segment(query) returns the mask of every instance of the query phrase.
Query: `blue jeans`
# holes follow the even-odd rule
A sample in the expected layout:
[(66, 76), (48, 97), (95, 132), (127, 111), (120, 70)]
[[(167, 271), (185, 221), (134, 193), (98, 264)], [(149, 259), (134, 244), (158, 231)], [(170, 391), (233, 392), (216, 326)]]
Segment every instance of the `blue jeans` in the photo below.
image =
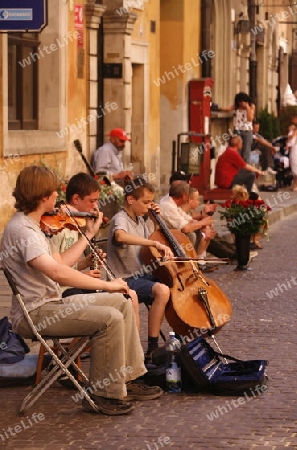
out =
[(146, 274), (136, 277), (130, 277), (125, 279), (130, 289), (135, 290), (138, 297), (139, 303), (145, 303), (150, 304), (153, 302), (154, 298), (152, 293), (152, 289), (155, 284), (159, 282), (157, 278), (150, 274)]
[(242, 139), (243, 143), (243, 145), (240, 153), (245, 162), (250, 163), (251, 151), (253, 140), (253, 132), (251, 131), (239, 131), (239, 133)]

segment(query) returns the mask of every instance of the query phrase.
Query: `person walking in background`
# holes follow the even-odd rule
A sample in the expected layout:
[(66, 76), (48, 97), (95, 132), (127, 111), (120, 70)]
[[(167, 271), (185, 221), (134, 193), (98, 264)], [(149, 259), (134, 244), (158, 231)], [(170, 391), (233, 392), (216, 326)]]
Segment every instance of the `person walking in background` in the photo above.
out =
[(110, 176), (112, 180), (119, 184), (123, 185), (123, 181), (127, 176), (132, 180), (134, 176), (132, 171), (124, 170), (122, 159), (122, 153), (125, 147), (126, 141), (131, 141), (127, 134), (123, 129), (119, 128), (115, 128), (109, 133), (110, 138), (110, 142), (105, 143), (103, 146), (98, 148), (94, 153), (92, 160), (92, 165), (95, 173), (106, 172)]
[(297, 192), (297, 130), (295, 125), (291, 125), (289, 128), (288, 139), (286, 147), (289, 152), (289, 155), (290, 167), (293, 178), (292, 187), (292, 191)]
[(241, 155), (244, 161), (248, 163), (250, 162), (250, 158), (251, 150), (253, 139), (253, 122), (255, 114), (255, 105), (247, 94), (243, 92), (241, 92), (235, 95), (234, 104), (229, 107), (220, 109), (227, 111), (234, 111), (234, 129), (235, 133), (240, 135), (242, 139), (243, 143), (241, 151)]

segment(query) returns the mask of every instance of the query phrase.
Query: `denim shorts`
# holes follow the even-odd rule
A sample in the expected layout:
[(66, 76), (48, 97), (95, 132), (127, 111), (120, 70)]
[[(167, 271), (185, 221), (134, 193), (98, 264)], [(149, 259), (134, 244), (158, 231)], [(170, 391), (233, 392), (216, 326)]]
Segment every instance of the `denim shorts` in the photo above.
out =
[(157, 278), (150, 274), (145, 274), (137, 277), (130, 277), (125, 279), (130, 289), (135, 290), (137, 294), (139, 303), (145, 303), (150, 304), (153, 302), (154, 298), (152, 293), (152, 289), (155, 284), (159, 282)]

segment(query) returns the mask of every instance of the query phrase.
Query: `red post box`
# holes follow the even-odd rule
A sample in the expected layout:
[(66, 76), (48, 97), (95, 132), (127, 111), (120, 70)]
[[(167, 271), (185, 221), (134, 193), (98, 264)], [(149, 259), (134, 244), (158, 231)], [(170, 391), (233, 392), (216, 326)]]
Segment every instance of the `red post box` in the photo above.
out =
[(202, 194), (210, 189), (210, 153), (211, 145), (210, 128), (211, 106), (213, 80), (210, 78), (202, 78), (204, 79), (192, 80), (189, 83), (189, 131), (192, 132), (201, 134), (201, 136), (190, 135), (190, 141), (196, 144), (198, 143), (196, 152), (199, 151), (199, 166), (198, 173), (194, 174), (192, 178), (192, 186), (197, 188), (201, 194)]

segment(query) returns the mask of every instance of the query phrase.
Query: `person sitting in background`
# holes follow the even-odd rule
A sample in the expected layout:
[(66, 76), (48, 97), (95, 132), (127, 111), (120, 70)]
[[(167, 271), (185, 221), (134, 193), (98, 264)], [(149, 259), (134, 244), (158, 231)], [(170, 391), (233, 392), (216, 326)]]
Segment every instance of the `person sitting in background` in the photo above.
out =
[[(176, 171), (171, 174), (169, 181), (169, 185), (175, 184), (179, 184), (182, 182), (186, 182), (190, 187), (192, 183), (191, 179), (192, 177), (192, 174), (185, 174), (185, 172), (181, 171)], [(168, 193), (160, 199), (160, 202), (165, 201), (163, 200), (168, 199), (169, 195), (169, 193)]]
[(174, 171), (170, 177), (169, 182), (170, 186), (173, 182), (178, 181), (184, 181), (191, 185), (192, 181), (191, 182), (192, 174), (186, 174), (185, 172), (181, 171)]
[(260, 124), (258, 121), (253, 121), (253, 136), (252, 151), (259, 151), (259, 161), (262, 171), (266, 171), (272, 174), (276, 174), (276, 171), (273, 170), (274, 166), (274, 158), (273, 156), (276, 152), (274, 146), (267, 140), (259, 134)]
[[(188, 204), (190, 187), (186, 182), (182, 181), (178, 182), (174, 181), (170, 187), (168, 196), (162, 198), (160, 202), (160, 209), (162, 218), (164, 219), (170, 228), (176, 229), (186, 234), (192, 242), (197, 253), (199, 268), (203, 271), (211, 271), (218, 267), (205, 262), (206, 249), (210, 239), (215, 236), (215, 232), (211, 226), (213, 222), (212, 218), (208, 216), (202, 218), (200, 213), (199, 220), (195, 219), (187, 212), (183, 211), (182, 206)], [(198, 196), (198, 190), (195, 195)], [(208, 205), (212, 207), (214, 205)]]
[(246, 186), (249, 193), (252, 189), (253, 185), (255, 181), (256, 175), (263, 175), (264, 173), (248, 164), (244, 161), (240, 154), (242, 146), (242, 139), (239, 135), (235, 135), (230, 140), (229, 146), (225, 151), (218, 159), (215, 170), (215, 184), (220, 188), (226, 188), (231, 189), (233, 185), (237, 184)]
[[(205, 204), (202, 211), (196, 211), (200, 204), (199, 193), (198, 189), (190, 187), (189, 190), (188, 202), (181, 205), (181, 209), (188, 215), (189, 220), (193, 219), (199, 221), (213, 215), (217, 208), (219, 204), (209, 203), (209, 202)], [(197, 250), (197, 254), (206, 259), (206, 253), (209, 245), (212, 239), (215, 238), (216, 233), (213, 224), (204, 226), (200, 230), (199, 235), (196, 239), (201, 240)], [(201, 239), (203, 232), (205, 235), (205, 239)]]
[(207, 217), (208, 216), (212, 216), (216, 210), (218, 206), (218, 204), (208, 202), (206, 203), (201, 211), (197, 211), (198, 206), (199, 208), (200, 203), (199, 196), (199, 192), (197, 188), (192, 188), (190, 185), (189, 190), (189, 195), (187, 203), (186, 203), (181, 206), (182, 210), (189, 214), (192, 218), (193, 219), (197, 220), (201, 220)]
[(112, 180), (121, 185), (127, 176), (132, 180), (134, 176), (132, 171), (124, 170), (122, 159), (122, 153), (124, 149), (126, 141), (131, 141), (127, 134), (123, 129), (119, 128), (115, 128), (109, 134), (110, 138), (110, 142), (105, 143), (103, 146), (98, 148), (94, 153), (92, 160), (92, 165), (95, 173), (103, 172), (110, 176)]

